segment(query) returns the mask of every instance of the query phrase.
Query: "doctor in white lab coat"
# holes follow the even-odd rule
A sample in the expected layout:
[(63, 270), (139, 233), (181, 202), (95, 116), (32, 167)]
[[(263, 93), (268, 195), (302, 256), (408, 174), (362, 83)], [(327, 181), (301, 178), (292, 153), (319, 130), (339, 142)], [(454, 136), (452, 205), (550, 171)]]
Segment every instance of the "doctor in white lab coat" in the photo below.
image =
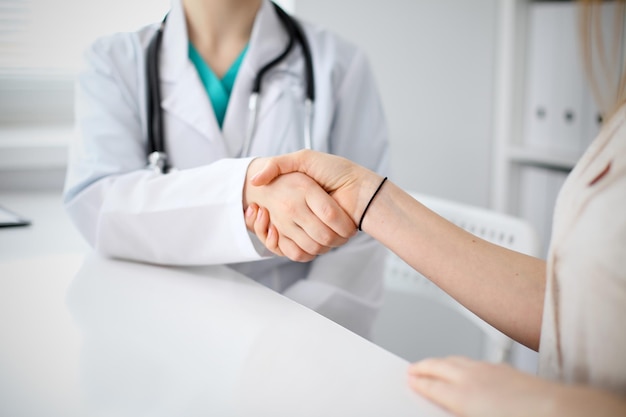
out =
[[(248, 167), (253, 158), (290, 152), (303, 148), (304, 94), (303, 57), (299, 46), (293, 49), (284, 61), (269, 71), (263, 79), (256, 127), (249, 155), (241, 155), (248, 118), (248, 102), (254, 78), (260, 68), (282, 52), (289, 38), (269, 0), (240, 0), (260, 3), (253, 22), (246, 53), (238, 71), (221, 129), (197, 71), (188, 56), (189, 38), (184, 5), (199, 0), (173, 0), (164, 30), (160, 53), (161, 104), (165, 128), (165, 145), (173, 171), (163, 175), (147, 169), (146, 49), (159, 24), (154, 24), (132, 33), (119, 33), (97, 40), (86, 53), (86, 64), (77, 81), (76, 121), (77, 133), (71, 151), (64, 196), (67, 212), (84, 237), (97, 251), (108, 256), (167, 265), (196, 265), (225, 264), (366, 337), (381, 301), (384, 248), (364, 233), (352, 237), (349, 243), (306, 262), (295, 262), (267, 253), (254, 234), (246, 228), (242, 196)], [(301, 22), (312, 51), (317, 95), (313, 110), (312, 149), (342, 155), (383, 175), (388, 175), (388, 147), (386, 123), (374, 78), (364, 54), (353, 45), (306, 22)]]

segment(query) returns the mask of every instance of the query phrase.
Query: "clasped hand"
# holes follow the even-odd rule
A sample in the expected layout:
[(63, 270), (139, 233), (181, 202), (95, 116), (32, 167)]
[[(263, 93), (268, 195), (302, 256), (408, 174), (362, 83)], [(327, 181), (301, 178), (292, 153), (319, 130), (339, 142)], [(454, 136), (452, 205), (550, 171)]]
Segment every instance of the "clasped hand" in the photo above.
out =
[(379, 184), (381, 176), (342, 157), (308, 150), (302, 151), (270, 158), (257, 158), (250, 164), (244, 194), (244, 205), (246, 209), (246, 222), (248, 229), (254, 232), (271, 252), (298, 261), (308, 261), (334, 247), (344, 244), (354, 234), (365, 205)]
[(303, 173), (295, 172), (279, 176), (268, 184), (261, 187), (251, 186), (250, 179), (266, 165), (267, 159), (255, 159), (249, 166), (244, 193), (245, 222), (249, 230), (255, 232), (261, 241), (275, 254), (300, 262), (310, 261), (320, 254), (328, 252), (331, 248), (343, 245), (356, 233), (356, 227), (352, 219), (318, 183)]

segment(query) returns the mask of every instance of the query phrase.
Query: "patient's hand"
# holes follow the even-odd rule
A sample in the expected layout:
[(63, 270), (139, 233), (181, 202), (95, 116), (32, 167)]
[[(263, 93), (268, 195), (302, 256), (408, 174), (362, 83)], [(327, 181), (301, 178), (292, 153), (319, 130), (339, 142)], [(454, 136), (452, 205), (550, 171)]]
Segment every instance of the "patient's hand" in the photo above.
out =
[[(310, 261), (316, 256), (345, 243), (356, 233), (356, 226), (349, 216), (342, 210), (335, 200), (324, 191), (314, 180), (302, 173), (291, 173), (279, 177), (267, 185), (259, 187), (248, 186), (248, 180), (244, 189), (244, 207), (246, 211), (246, 223), (249, 229), (255, 231), (261, 241), (267, 244), (269, 231), (269, 249), (273, 252), (296, 261)], [(252, 177), (263, 164), (255, 166), (253, 161), (248, 170), (248, 178)], [(258, 216), (259, 222), (255, 225)], [(259, 211), (257, 207), (264, 208)]]
[(426, 359), (411, 365), (409, 369), (409, 383), (412, 389), (431, 401), (448, 410), (456, 416), (470, 417), (531, 416), (539, 417), (544, 416), (626, 416), (626, 402), (624, 398), (609, 392), (582, 385), (568, 385), (543, 379), (536, 376), (521, 372), (506, 364), (493, 364), (460, 357)]
[(354, 224), (358, 224), (367, 204), (381, 182), (382, 177), (378, 174), (345, 158), (335, 155), (309, 150), (302, 150), (293, 153), (267, 158), (259, 158), (254, 161), (255, 165), (256, 176), (250, 178), (249, 182), (252, 186), (261, 186), (272, 183), (286, 174), (296, 172), (301, 172), (311, 177), (330, 194), (337, 203), (352, 219)]

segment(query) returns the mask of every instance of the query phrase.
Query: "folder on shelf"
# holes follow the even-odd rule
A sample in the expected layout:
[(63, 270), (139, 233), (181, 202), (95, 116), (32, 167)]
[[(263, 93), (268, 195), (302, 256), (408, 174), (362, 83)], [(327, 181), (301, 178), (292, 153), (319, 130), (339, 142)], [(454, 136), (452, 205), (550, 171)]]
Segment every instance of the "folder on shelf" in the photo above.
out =
[(590, 91), (584, 71), (578, 33), (578, 12), (576, 2), (534, 2), (530, 7), (528, 33), (526, 73), (526, 89), (524, 123), (524, 144), (528, 147), (581, 154), (598, 131), (598, 112)]

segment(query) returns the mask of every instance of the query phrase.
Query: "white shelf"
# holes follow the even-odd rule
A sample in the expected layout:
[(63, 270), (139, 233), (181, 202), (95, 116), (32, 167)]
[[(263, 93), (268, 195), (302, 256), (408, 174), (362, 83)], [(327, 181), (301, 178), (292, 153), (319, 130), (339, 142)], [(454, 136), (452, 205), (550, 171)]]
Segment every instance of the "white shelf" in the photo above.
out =
[[(528, 49), (536, 44), (528, 31), (538, 23), (530, 21), (538, 16), (532, 8), (536, 0), (500, 0), (499, 5), (498, 47), (496, 54), (496, 65), (494, 97), (494, 140), (492, 196), (492, 208), (506, 213), (523, 217), (534, 225), (546, 247), (549, 241), (554, 203), (566, 176), (579, 159), (586, 144), (574, 145), (592, 135), (591, 124), (587, 121), (580, 123), (581, 131), (551, 126), (539, 132), (542, 136), (533, 136), (532, 140), (524, 136), (529, 134), (527, 101), (533, 97), (528, 85), (531, 63)], [(561, 84), (559, 89), (548, 81), (536, 87), (533, 91), (548, 94), (564, 92)], [(559, 94), (558, 106), (564, 106), (559, 100), (577, 100), (577, 96), (567, 90), (563, 98)], [(544, 140), (554, 133), (561, 135), (551, 141)], [(563, 49), (564, 56), (570, 57), (572, 49)], [(588, 114), (591, 110), (585, 107), (583, 111), (576, 114)]]
[(566, 152), (562, 150), (542, 149), (537, 149), (527, 148), (520, 146), (512, 146), (508, 148), (507, 157), (510, 162), (519, 164), (537, 166), (563, 171), (568, 171), (572, 169), (580, 157), (579, 152)]

